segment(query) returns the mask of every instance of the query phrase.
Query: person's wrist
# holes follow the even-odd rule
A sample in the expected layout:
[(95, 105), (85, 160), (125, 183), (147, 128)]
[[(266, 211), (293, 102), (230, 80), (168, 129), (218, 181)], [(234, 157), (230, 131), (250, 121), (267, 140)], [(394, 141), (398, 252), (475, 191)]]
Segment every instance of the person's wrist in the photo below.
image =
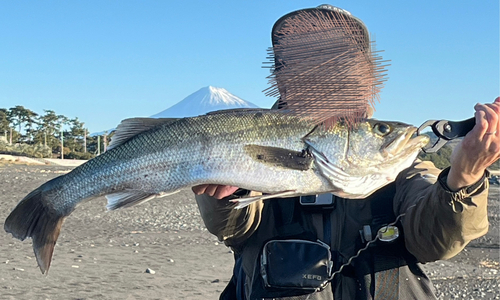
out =
[(475, 173), (466, 173), (461, 170), (458, 171), (452, 167), (451, 167), (446, 179), (446, 184), (448, 188), (452, 191), (458, 191), (463, 188), (473, 185), (479, 181), (483, 177), (484, 171)]

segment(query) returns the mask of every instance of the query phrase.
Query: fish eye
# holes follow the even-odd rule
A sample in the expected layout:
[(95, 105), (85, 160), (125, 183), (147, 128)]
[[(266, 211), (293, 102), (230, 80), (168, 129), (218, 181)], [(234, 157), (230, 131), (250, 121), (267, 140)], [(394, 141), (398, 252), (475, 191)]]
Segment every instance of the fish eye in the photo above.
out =
[(384, 123), (376, 123), (373, 128), (374, 128), (375, 133), (379, 134), (382, 136), (384, 136), (391, 132), (391, 127), (388, 125)]

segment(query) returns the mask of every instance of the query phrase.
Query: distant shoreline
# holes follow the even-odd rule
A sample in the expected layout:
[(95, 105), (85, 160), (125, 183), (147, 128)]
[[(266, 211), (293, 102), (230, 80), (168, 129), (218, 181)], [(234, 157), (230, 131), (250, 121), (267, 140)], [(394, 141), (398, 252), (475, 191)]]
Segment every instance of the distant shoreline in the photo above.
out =
[(16, 156), (12, 155), (0, 154), (0, 162), (4, 161), (7, 162), (24, 164), (33, 165), (55, 165), (62, 166), (75, 167), (80, 165), (86, 162), (88, 160), (65, 159), (60, 159), (38, 158), (31, 158), (24, 156)]

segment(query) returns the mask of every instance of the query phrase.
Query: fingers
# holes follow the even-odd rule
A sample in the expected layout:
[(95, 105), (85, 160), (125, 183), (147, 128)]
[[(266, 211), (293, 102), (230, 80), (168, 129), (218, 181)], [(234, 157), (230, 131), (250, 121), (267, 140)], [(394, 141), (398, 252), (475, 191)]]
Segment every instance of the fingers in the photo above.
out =
[(497, 97), (493, 103), (485, 104), (478, 104), (475, 106), (476, 112), (476, 123), (475, 134), (477, 141), (484, 144), (484, 148), (488, 150), (491, 153), (493, 153), (492, 159), (498, 159), (500, 156), (500, 97)]
[(473, 129), (474, 132), (475, 130), (475, 136), (477, 136), (479, 140), (480, 139), (484, 136), (488, 128), (488, 123), (485, 116), (485, 111), (480, 107), (480, 103), (475, 106), (476, 111), (475, 114), (475, 125)]
[(192, 187), (192, 191), (197, 195), (206, 194), (213, 197), (217, 189), (218, 185), (203, 184), (205, 185), (201, 185)]
[(197, 195), (206, 194), (217, 199), (221, 199), (226, 197), (232, 194), (238, 190), (238, 187), (222, 185), (218, 185), (204, 184), (206, 185), (201, 185), (192, 187), (192, 191)]
[(206, 194), (212, 197), (214, 196), (217, 190), (218, 186), (216, 185), (208, 185), (205, 191), (205, 195)]
[(494, 104), (489, 105), (494, 111), (496, 114), (496, 135), (499, 139), (500, 137), (500, 97), (497, 97), (493, 103)]
[(217, 199), (221, 199), (226, 197), (232, 194), (238, 190), (238, 187), (230, 186), (218, 186), (213, 196)]
[(192, 187), (192, 191), (197, 195), (200, 195), (205, 193), (205, 191), (209, 185), (207, 184), (203, 185), (200, 185)]
[(500, 137), (499, 123), (500, 115), (500, 101), (495, 100), (495, 102), (491, 104), (476, 104), (475, 108), (476, 112), (475, 116), (476, 118), (476, 134), (479, 139), (485, 138)]

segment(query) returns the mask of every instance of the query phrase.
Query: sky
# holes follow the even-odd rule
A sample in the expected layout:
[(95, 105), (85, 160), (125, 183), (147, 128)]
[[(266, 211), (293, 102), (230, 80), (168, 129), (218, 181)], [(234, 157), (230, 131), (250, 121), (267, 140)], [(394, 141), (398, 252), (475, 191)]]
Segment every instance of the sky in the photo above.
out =
[[(113, 128), (124, 118), (151, 116), (171, 106), (205, 86), (222, 87), (239, 97), (262, 107), (270, 107), (275, 100), (261, 92), (268, 87), (269, 69), (263, 67), (271, 43), (270, 34), (274, 22), (291, 11), (318, 6), (324, 2), (283, 0), (225, 1), (10, 1), (0, 1), (0, 109), (21, 105), (40, 114), (45, 110), (53, 110), (70, 118), (78, 117), (91, 132)], [(381, 93), (374, 117), (385, 120), (398, 120), (418, 126), (428, 119), (460, 120), (472, 117), (475, 103), (492, 102), (499, 94), (499, 0), (467, 1), (429, 1), (350, 0), (327, 3), (348, 10), (366, 24), (384, 59), (390, 60), (388, 79)]]

